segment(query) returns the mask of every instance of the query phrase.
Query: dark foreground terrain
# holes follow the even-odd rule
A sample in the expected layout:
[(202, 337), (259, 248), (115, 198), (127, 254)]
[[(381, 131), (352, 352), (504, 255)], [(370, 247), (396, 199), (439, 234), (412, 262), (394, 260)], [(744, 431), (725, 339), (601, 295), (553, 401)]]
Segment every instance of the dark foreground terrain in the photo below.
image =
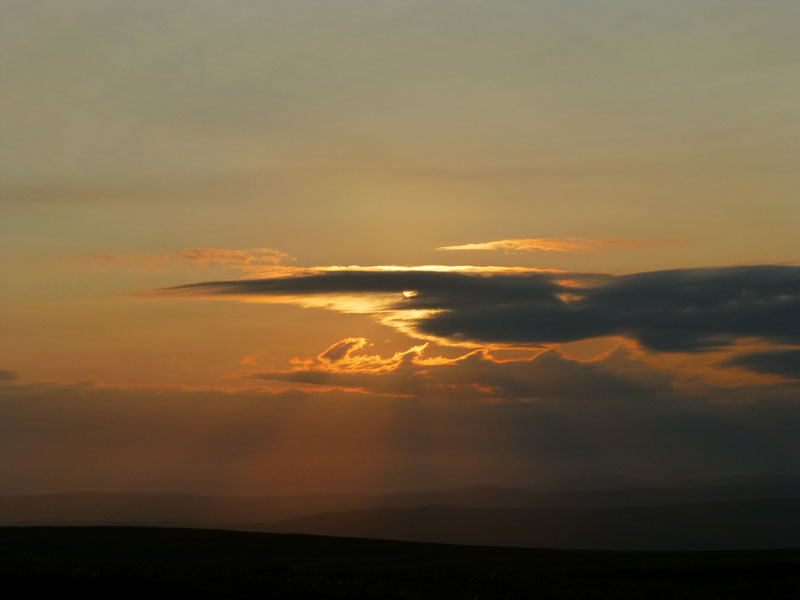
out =
[(126, 597), (153, 594), (188, 593), (188, 597), (205, 596), (279, 598), (602, 598), (800, 598), (800, 550), (709, 552), (614, 552), (459, 546), (418, 543), (189, 529), (103, 527), (0, 527), (0, 579), (4, 589), (17, 589), (19, 594), (78, 592), (79, 597)]

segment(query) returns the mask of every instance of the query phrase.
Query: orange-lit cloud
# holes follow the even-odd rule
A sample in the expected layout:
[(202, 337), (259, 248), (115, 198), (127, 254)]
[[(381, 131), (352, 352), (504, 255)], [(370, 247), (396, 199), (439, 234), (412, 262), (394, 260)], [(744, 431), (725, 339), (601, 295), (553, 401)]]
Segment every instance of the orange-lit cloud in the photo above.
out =
[(179, 250), (175, 252), (179, 257), (187, 261), (196, 263), (202, 266), (213, 265), (221, 265), (248, 271), (264, 266), (272, 266), (277, 265), (287, 260), (293, 260), (287, 253), (269, 248), (258, 248), (243, 250), (212, 248), (198, 248), (192, 249)]
[[(523, 266), (467, 265), (443, 265), (439, 264), (421, 265), (331, 265), (297, 266), (289, 263), (297, 260), (286, 253), (268, 248), (242, 250), (211, 248), (198, 248), (173, 251), (161, 251), (150, 253), (128, 253), (83, 255), (73, 258), (73, 262), (103, 266), (167, 270), (191, 265), (236, 270), (242, 273), (242, 279), (274, 279), (310, 276), (327, 273), (364, 272), (375, 273), (460, 273), (480, 275), (521, 275), (535, 273), (569, 274), (571, 272), (560, 269)], [(408, 297), (413, 297), (416, 290), (403, 290)], [(578, 285), (593, 285), (589, 279)], [(602, 278), (606, 274), (597, 274)]]
[(440, 247), (436, 250), (459, 251), (471, 250), (475, 251), (500, 250), (508, 253), (537, 251), (570, 253), (575, 252), (594, 252), (614, 248), (622, 248), (635, 249), (666, 246), (682, 243), (683, 240), (676, 238), (634, 239), (599, 239), (571, 237), (567, 238), (526, 238), (498, 240), (486, 242)]
[(84, 255), (74, 258), (77, 262), (111, 266), (119, 266), (149, 268), (158, 267), (162, 268), (179, 267), (189, 265), (196, 265), (202, 268), (214, 267), (237, 270), (252, 276), (270, 276), (273, 270), (280, 270), (282, 263), (296, 260), (284, 252), (269, 248), (255, 248), (242, 250), (219, 248), (194, 248), (171, 251), (159, 251), (151, 253), (127, 253)]
[[(393, 373), (404, 366), (434, 364), (447, 360), (440, 357), (429, 359), (423, 358), (423, 354), (428, 344), (416, 345), (404, 351), (398, 351), (390, 356), (384, 357), (378, 354), (370, 354), (364, 350), (370, 345), (367, 339), (362, 337), (352, 337), (343, 339), (329, 346), (315, 357), (310, 359), (302, 359), (296, 358), (292, 360), (292, 368), (284, 373), (313, 372), (324, 376), (331, 375), (363, 375), (380, 376)], [(332, 380), (330, 385), (341, 385), (356, 389), (364, 387), (361, 383), (355, 380), (348, 384), (343, 381)], [(404, 394), (402, 390), (394, 388), (393, 393)], [(369, 391), (386, 391), (372, 389)]]
[(256, 365), (258, 362), (259, 353), (254, 353), (246, 356), (242, 358), (239, 362), (240, 365), (249, 366)]
[[(291, 368), (282, 371), (254, 372), (245, 376), (262, 379), (340, 387), (344, 389), (359, 389), (367, 392), (403, 396), (444, 396), (483, 401), (512, 400), (576, 395), (591, 389), (626, 393), (634, 389), (640, 391), (639, 385), (619, 378), (596, 364), (581, 363), (542, 349), (530, 352), (527, 356), (509, 359), (496, 359), (488, 349), (479, 349), (451, 358), (438, 355), (426, 356), (427, 344), (418, 345), (385, 357), (367, 352), (369, 342), (364, 338), (345, 338), (331, 345), (315, 357), (308, 359), (293, 359)], [(658, 375), (660, 382), (666, 382), (665, 376)]]
[(712, 387), (726, 389), (787, 384), (792, 385), (800, 382), (800, 370), (798, 363), (800, 348), (782, 346), (756, 339), (742, 339), (734, 345), (704, 352), (653, 352), (643, 348), (633, 340), (625, 340), (623, 344), (631, 360), (636, 360), (647, 368), (676, 374), (675, 384), (678, 388), (692, 391)]
[(368, 352), (369, 342), (364, 338), (345, 338), (331, 345), (312, 359), (292, 359), (290, 369), (278, 371), (252, 371), (246, 377), (355, 390), (389, 395), (427, 397), (444, 396), (477, 401), (523, 400), (528, 401), (548, 398), (641, 397), (656, 394), (693, 393), (740, 388), (753, 389), (792, 383), (791, 379), (731, 368), (727, 363), (731, 356), (745, 356), (766, 345), (746, 345), (726, 352), (708, 353), (700, 358), (691, 354), (655, 354), (646, 352), (632, 340), (618, 339), (598, 340), (600, 353), (589, 359), (576, 359), (567, 353), (575, 348), (541, 349), (522, 357), (499, 359), (488, 349), (477, 349), (452, 358), (426, 354), (429, 344), (418, 345), (386, 357)]

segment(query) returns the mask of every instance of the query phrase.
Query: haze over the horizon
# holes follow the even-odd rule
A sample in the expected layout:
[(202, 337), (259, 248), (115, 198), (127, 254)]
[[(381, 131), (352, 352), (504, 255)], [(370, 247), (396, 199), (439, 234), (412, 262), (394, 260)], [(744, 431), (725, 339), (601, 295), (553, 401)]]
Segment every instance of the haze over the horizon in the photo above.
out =
[(248, 495), (339, 491), (374, 492), (487, 484), (544, 487), (599, 477), (618, 483), (665, 483), (759, 474), (800, 476), (800, 81), (800, 4), (792, 1), (494, 1), (238, 0), (222, 3), (195, 0), (0, 0), (0, 286), (0, 495), (104, 489)]

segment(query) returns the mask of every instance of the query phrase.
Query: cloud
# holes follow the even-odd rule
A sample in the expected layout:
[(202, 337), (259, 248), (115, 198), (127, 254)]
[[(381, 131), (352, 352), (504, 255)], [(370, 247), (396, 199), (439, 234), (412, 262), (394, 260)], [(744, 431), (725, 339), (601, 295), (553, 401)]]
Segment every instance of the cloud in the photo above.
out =
[(240, 250), (213, 248), (197, 248), (174, 251), (178, 256), (184, 260), (205, 266), (215, 264), (246, 270), (265, 265), (277, 265), (286, 260), (292, 260), (287, 253), (269, 248), (257, 248), (245, 250)]
[[(644, 348), (655, 351), (698, 352), (731, 347), (744, 338), (756, 338), (778, 344), (800, 345), (800, 266), (759, 266), (666, 270), (616, 276), (602, 273), (524, 272), (498, 272), (384, 271), (345, 270), (279, 278), (207, 282), (157, 290), (158, 295), (217, 297), (294, 303), (373, 315), (383, 322), (416, 336), (454, 344), (506, 344), (530, 346), (563, 343), (608, 336), (622, 336), (636, 340)], [(412, 290), (418, 294), (408, 298), (402, 292)]]
[(19, 379), (19, 376), (18, 372), (14, 370), (0, 369), (0, 382), (4, 382), (15, 381)]
[(251, 353), (242, 358), (238, 363), (242, 365), (249, 366), (255, 365), (258, 363), (259, 353)]
[(330, 346), (318, 356), (318, 360), (330, 363), (340, 362), (346, 359), (350, 359), (353, 352), (364, 347), (366, 340), (365, 338), (346, 338)]
[(421, 357), (428, 344), (415, 346), (387, 357), (368, 353), (364, 350), (371, 344), (364, 338), (346, 338), (331, 345), (315, 357), (308, 359), (292, 359), (293, 367), (287, 371), (257, 372), (248, 373), (245, 377), (309, 384), (322, 385), (344, 389), (358, 389), (372, 393), (399, 396), (419, 395), (425, 391), (413, 380), (417, 370), (429, 365), (438, 364), (446, 360), (440, 357), (429, 359)]
[(564, 357), (555, 351), (544, 351), (528, 357), (499, 360), (486, 350), (476, 350), (454, 358), (426, 355), (427, 343), (385, 358), (365, 352), (367, 341), (363, 338), (347, 338), (334, 344), (313, 359), (295, 359), (290, 370), (249, 373), (248, 377), (308, 384), (319, 384), (399, 396), (442, 397), (490, 401), (511, 400), (536, 401), (544, 399), (606, 398), (671, 392), (671, 375), (652, 370), (621, 349), (596, 361), (582, 362)]
[(285, 262), (296, 260), (284, 252), (269, 248), (255, 248), (243, 250), (219, 248), (194, 248), (171, 251), (161, 251), (150, 253), (130, 253), (85, 255), (75, 258), (79, 262), (110, 266), (142, 267), (147, 268), (159, 267), (163, 268), (178, 267), (193, 264), (203, 268), (214, 267), (239, 270), (252, 275), (269, 275), (273, 269)]
[(684, 241), (676, 238), (631, 239), (601, 239), (570, 237), (568, 238), (529, 238), (497, 240), (488, 242), (439, 247), (437, 250), (454, 251), (476, 251), (499, 250), (506, 252), (536, 251), (553, 252), (594, 252), (614, 248), (623, 248), (634, 249), (675, 245)]
[(800, 379), (800, 349), (779, 349), (770, 351), (751, 353), (735, 357), (726, 362), (725, 366), (742, 367), (756, 372), (793, 378)]

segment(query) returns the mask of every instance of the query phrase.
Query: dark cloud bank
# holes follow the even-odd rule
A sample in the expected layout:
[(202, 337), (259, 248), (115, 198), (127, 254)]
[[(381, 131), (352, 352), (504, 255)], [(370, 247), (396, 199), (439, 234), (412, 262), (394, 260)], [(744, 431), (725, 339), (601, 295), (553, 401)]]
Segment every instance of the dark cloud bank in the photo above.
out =
[[(400, 311), (415, 309), (438, 309), (416, 320), (415, 328), (422, 334), (481, 343), (511, 343), (534, 344), (568, 342), (595, 337), (619, 335), (635, 339), (644, 347), (652, 351), (697, 352), (723, 348), (743, 338), (757, 338), (777, 344), (800, 345), (800, 266), (749, 266), (743, 267), (668, 270), (617, 276), (588, 273), (538, 273), (482, 275), (440, 272), (385, 272), (347, 271), (275, 279), (211, 282), (170, 288), (162, 293), (197, 295), (303, 295), (397, 293), (410, 289), (419, 292), (415, 297), (399, 299), (393, 309)], [(796, 353), (770, 353), (741, 359), (736, 365), (767, 373), (796, 376)]]
[(764, 352), (753, 353), (735, 358), (727, 361), (726, 365), (730, 366), (743, 367), (755, 371), (763, 373), (800, 379), (800, 350), (792, 349), (776, 350)]

